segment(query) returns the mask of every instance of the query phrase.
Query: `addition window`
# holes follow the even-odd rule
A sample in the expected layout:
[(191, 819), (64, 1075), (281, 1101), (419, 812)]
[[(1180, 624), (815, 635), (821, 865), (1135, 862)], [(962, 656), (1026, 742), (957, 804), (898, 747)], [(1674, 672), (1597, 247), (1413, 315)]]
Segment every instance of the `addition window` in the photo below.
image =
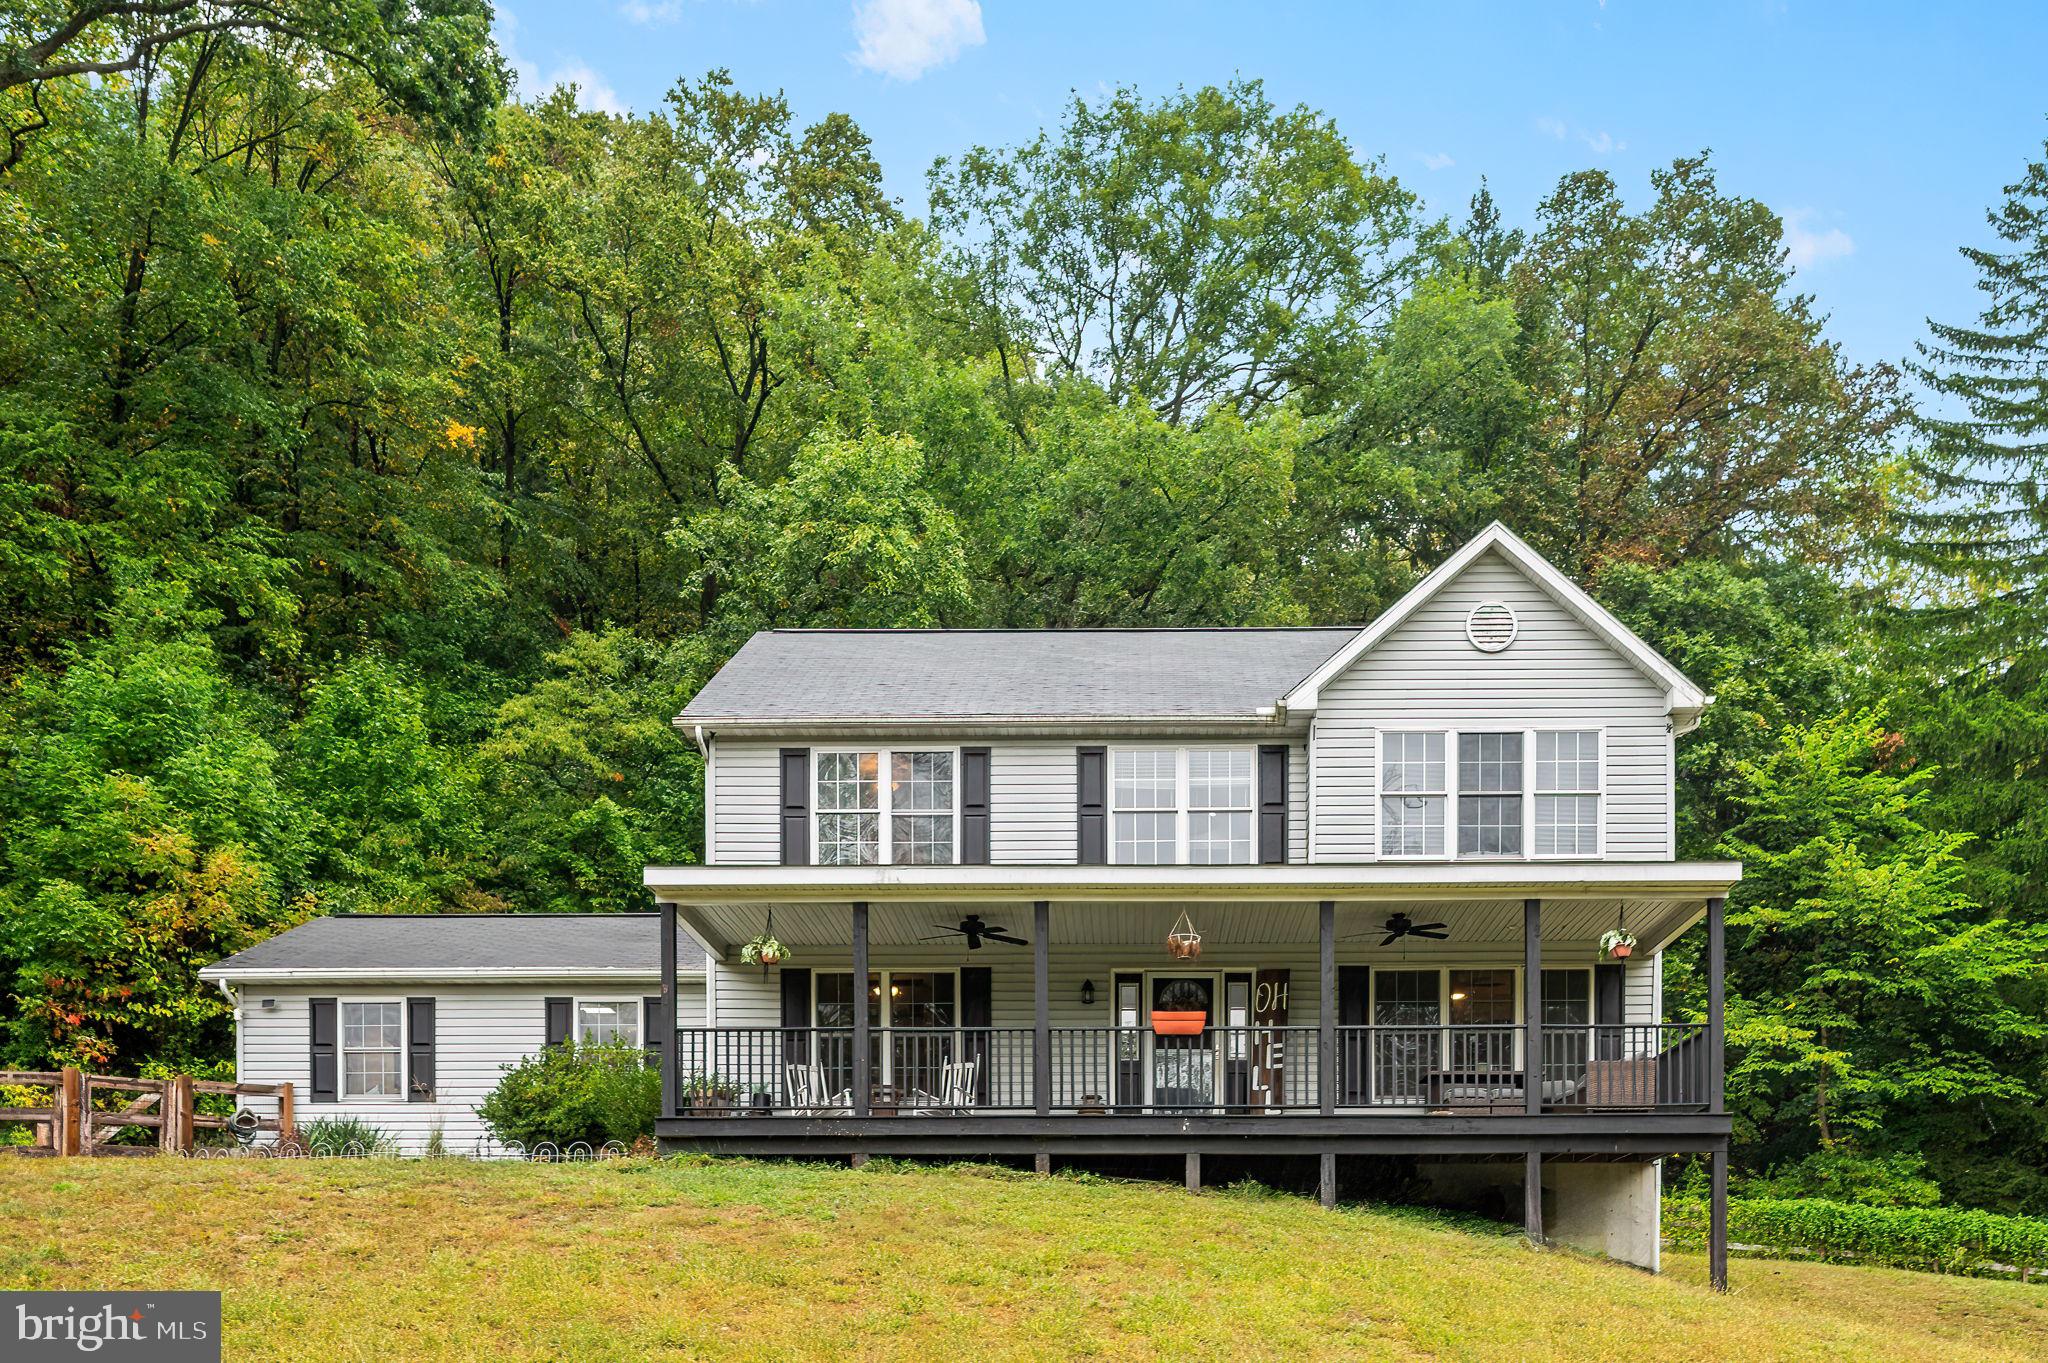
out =
[(354, 1003), (342, 1002), (343, 1097), (403, 1097), (401, 1069), (402, 1033), (402, 1006), (396, 1002)]
[(1461, 733), (1458, 737), (1458, 851), (1461, 856), (1520, 856), (1523, 849), (1523, 735), (1519, 733)]
[(815, 754), (817, 863), (823, 865), (867, 865), (885, 861), (915, 865), (953, 864), (956, 860), (957, 798), (953, 750), (874, 750)]
[(1444, 733), (1387, 733), (1382, 735), (1381, 855), (1390, 856), (1442, 856), (1445, 851), (1445, 811), (1448, 797)]
[(1537, 856), (1595, 856), (1599, 850), (1599, 815), (1601, 780), (1600, 735), (1596, 730), (1536, 733), (1534, 851)]
[(1254, 761), (1250, 748), (1184, 749), (1116, 749), (1111, 755), (1112, 860), (1123, 865), (1209, 864), (1250, 864), (1253, 860)]
[(629, 1001), (579, 1001), (576, 1006), (576, 1025), (578, 1041), (585, 1044), (623, 1043), (629, 1045), (639, 1045), (639, 1004)]

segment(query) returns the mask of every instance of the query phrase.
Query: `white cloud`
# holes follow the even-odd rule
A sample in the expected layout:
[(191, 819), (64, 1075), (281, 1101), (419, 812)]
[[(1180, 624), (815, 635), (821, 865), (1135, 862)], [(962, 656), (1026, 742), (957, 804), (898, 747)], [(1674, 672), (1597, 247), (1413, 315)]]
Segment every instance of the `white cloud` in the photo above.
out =
[(494, 37), (501, 53), (513, 73), (517, 95), (524, 101), (535, 101), (561, 85), (577, 86), (579, 108), (618, 115), (628, 112), (622, 101), (608, 81), (581, 59), (571, 57), (558, 63), (545, 74), (539, 64), (526, 58), (517, 47), (519, 22), (515, 14), (500, 4), (495, 10)]
[(1567, 135), (1568, 131), (1567, 126), (1563, 120), (1547, 116), (1540, 116), (1535, 119), (1535, 126), (1537, 130), (1558, 140), (1563, 140)]
[(1455, 165), (1454, 158), (1446, 153), (1430, 153), (1421, 155), (1420, 159), (1427, 169), (1435, 172)]
[(964, 49), (985, 43), (979, 0), (855, 0), (854, 29), (860, 48), (850, 58), (859, 66), (903, 81), (913, 80), (930, 69), (956, 59)]
[(1814, 230), (1805, 225), (1816, 216), (1812, 209), (1795, 209), (1784, 214), (1785, 244), (1789, 262), (1797, 269), (1807, 269), (1830, 260), (1845, 257), (1853, 253), (1855, 246), (1853, 239), (1839, 228), (1828, 227), (1823, 230)]
[(619, 7), (619, 12), (630, 22), (642, 25), (660, 25), (672, 23), (679, 19), (683, 8), (682, 0), (625, 0)]
[(1623, 152), (1627, 150), (1627, 143), (1616, 139), (1604, 129), (1596, 132), (1579, 132), (1580, 139), (1597, 155), (1606, 155), (1612, 152)]

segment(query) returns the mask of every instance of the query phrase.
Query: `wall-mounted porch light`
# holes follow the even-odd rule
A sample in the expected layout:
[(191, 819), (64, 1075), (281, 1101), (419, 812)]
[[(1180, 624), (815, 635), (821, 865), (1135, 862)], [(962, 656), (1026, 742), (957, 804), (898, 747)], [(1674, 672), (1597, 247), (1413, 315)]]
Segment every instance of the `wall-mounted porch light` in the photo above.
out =
[(1084, 1006), (1092, 1005), (1095, 1000), (1095, 987), (1091, 978), (1082, 982), (1081, 991), (1081, 1001)]

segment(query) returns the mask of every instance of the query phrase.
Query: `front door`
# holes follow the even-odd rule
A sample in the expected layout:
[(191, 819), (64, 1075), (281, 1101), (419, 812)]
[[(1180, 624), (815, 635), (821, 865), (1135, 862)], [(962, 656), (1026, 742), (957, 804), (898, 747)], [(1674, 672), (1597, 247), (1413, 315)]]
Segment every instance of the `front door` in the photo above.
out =
[[(1217, 980), (1216, 975), (1154, 974), (1149, 978), (1150, 1002), (1155, 1028), (1150, 1098), (1154, 1107), (1187, 1109), (1215, 1107), (1218, 1101)], [(1158, 1015), (1164, 1012), (1201, 1014), (1201, 1030), (1198, 1034), (1156, 1035)]]

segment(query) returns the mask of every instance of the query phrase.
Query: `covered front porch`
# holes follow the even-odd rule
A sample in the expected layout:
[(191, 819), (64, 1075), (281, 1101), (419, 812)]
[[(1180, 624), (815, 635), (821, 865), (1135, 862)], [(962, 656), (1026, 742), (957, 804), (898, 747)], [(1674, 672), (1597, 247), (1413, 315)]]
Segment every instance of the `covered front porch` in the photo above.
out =
[[(1592, 1160), (1642, 1164), (1667, 1154), (1724, 1152), (1730, 1127), (1721, 1102), (1722, 897), (1740, 869), (1722, 862), (1406, 867), (712, 867), (648, 873), (664, 913), (664, 954), (685, 933), (710, 955), (706, 1026), (664, 1026), (663, 1147), (755, 1154), (1036, 1157), (1185, 1154), (1195, 1181), (1202, 1155), (1319, 1155), (1325, 1201), (1334, 1201), (1339, 1156), (1400, 1155), (1457, 1161)], [(1667, 1023), (1661, 1009), (1661, 949), (1701, 919), (1708, 939), (1708, 1016)], [(770, 967), (739, 965), (741, 946), (770, 928), (788, 956)], [(1620, 923), (1638, 938), (1627, 961), (1602, 959), (1598, 941)], [(1168, 933), (1193, 927), (1200, 953), (1170, 954)]]

